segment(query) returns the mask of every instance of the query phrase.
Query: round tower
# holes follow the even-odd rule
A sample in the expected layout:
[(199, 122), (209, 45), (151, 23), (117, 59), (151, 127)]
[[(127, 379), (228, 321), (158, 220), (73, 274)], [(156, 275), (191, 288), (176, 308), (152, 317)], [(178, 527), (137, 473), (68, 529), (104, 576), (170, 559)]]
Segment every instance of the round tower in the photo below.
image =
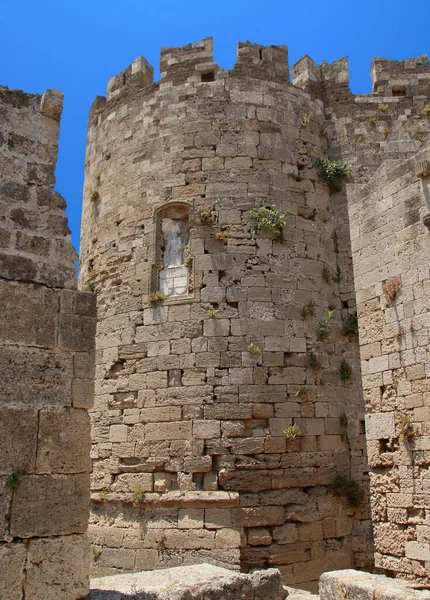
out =
[(322, 571), (353, 566), (353, 542), (361, 539), (357, 526), (366, 514), (333, 496), (330, 485), (338, 474), (349, 477), (365, 467), (360, 436), (361, 411), (359, 381), (350, 378), (349, 367), (357, 368), (357, 341), (341, 334), (341, 312), (349, 309), (338, 288), (350, 276), (339, 261), (338, 244), (347, 231), (335, 231), (333, 198), (317, 174), (316, 159), (326, 154), (323, 103), (290, 84), (287, 48), (239, 43), (236, 66), (226, 72), (213, 63), (211, 38), (182, 48), (161, 50), (161, 81), (153, 83), (153, 68), (141, 57), (109, 82), (107, 98), (97, 98), (90, 112), (82, 225), (80, 285), (97, 292), (98, 310), (96, 396), (92, 419), (93, 435), (92, 526), (96, 573), (101, 574), (204, 562), (240, 569), (279, 566), (286, 583), (312, 586)]

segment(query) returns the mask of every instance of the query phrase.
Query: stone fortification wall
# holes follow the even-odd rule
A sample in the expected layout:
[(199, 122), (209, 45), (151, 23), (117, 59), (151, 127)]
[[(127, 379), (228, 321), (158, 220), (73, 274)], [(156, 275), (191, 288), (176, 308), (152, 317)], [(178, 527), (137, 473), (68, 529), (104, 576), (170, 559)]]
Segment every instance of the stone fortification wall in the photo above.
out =
[(95, 302), (92, 294), (76, 291), (74, 279), (75, 254), (69, 239), (64, 200), (53, 189), (62, 94), (52, 89), (40, 97), (0, 87), (0, 304), (2, 308), (0, 323), (0, 566), (0, 597), (10, 600), (26, 598), (49, 600), (73, 600), (84, 597), (88, 591), (88, 542), (86, 536), (88, 518), (90, 430), (87, 410), (92, 401), (92, 371), (95, 322)]
[[(81, 244), (81, 285), (97, 291), (98, 307), (96, 398), (92, 413), (93, 461), (91, 532), (97, 573), (179, 565), (204, 560), (243, 569), (272, 565), (279, 567), (287, 583), (312, 586), (323, 571), (341, 565), (368, 564), (368, 514), (366, 504), (354, 509), (331, 493), (330, 484), (338, 473), (365, 481), (364, 410), (361, 405), (357, 340), (342, 335), (342, 321), (354, 308), (345, 212), (337, 218), (340, 232), (334, 230), (332, 197), (316, 173), (315, 158), (326, 154), (323, 103), (289, 84), (287, 49), (240, 43), (236, 67), (227, 73), (213, 63), (211, 39), (182, 48), (162, 50), (162, 81), (152, 84), (152, 69), (142, 57), (109, 83), (107, 99), (97, 98), (90, 113)], [(283, 244), (263, 230), (253, 235), (250, 210), (273, 206), (282, 213), (288, 211)], [(164, 228), (170, 216), (180, 222), (184, 256), (178, 281), (162, 280), (172, 248)], [(332, 331), (324, 341), (317, 341), (317, 325), (329, 319)], [(185, 295), (156, 299), (159, 286), (168, 293), (176, 285)], [(287, 443), (283, 432), (294, 424), (304, 434)], [(353, 379), (342, 380), (338, 371), (344, 361), (353, 368)], [(343, 270), (345, 290), (342, 296), (338, 266)], [(340, 250), (346, 266), (338, 263)]]
[(369, 183), (363, 186), (351, 186), (348, 193), (359, 321), (364, 396), (366, 401), (366, 427), (369, 462), (371, 469), (371, 497), (373, 525), (375, 538), (375, 565), (390, 574), (427, 583), (430, 554), (428, 516), (429, 416), (429, 270), (429, 232), (422, 220), (429, 212), (429, 143), (412, 160), (383, 163)]

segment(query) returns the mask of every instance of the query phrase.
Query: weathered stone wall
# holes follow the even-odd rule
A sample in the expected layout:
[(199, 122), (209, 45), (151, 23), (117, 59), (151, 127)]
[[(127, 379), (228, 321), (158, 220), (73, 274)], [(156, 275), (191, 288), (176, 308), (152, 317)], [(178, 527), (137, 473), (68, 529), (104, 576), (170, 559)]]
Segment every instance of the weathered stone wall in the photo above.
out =
[(90, 430), (87, 410), (93, 399), (92, 381), (94, 356), (95, 304), (93, 294), (76, 291), (74, 277), (75, 252), (71, 246), (62, 196), (53, 191), (62, 94), (52, 89), (40, 97), (0, 87), (0, 361), (0, 570), (0, 597), (10, 600), (20, 600), (24, 597), (36, 600), (74, 600), (87, 595), (89, 551), (86, 535), (88, 519), (90, 452)]
[[(355, 564), (362, 567), (369, 561), (367, 504), (356, 510), (331, 494), (329, 486), (337, 473), (365, 481), (364, 409), (361, 402), (357, 339), (342, 336), (343, 319), (355, 310), (345, 207), (333, 221), (333, 199), (318, 176), (314, 159), (326, 153), (323, 103), (289, 84), (286, 48), (239, 44), (237, 65), (228, 73), (213, 63), (210, 39), (184, 48), (162, 50), (162, 81), (152, 84), (152, 68), (141, 58), (109, 83), (107, 99), (97, 98), (90, 113), (81, 250), (81, 285), (97, 291), (98, 307), (96, 398), (93, 412), (93, 507), (90, 532), (95, 545), (95, 570), (99, 573), (177, 565), (204, 560), (245, 569), (278, 565), (287, 583), (312, 586), (324, 570)], [(188, 297), (168, 299), (153, 308), (149, 302), (157, 256), (159, 209), (180, 204), (191, 213), (187, 261), (191, 282)], [(251, 209), (272, 205), (291, 214), (284, 229), (286, 243), (275, 242), (267, 232), (252, 233)], [(332, 333), (325, 341), (317, 341), (317, 325), (328, 318), (328, 310), (333, 310)], [(304, 435), (288, 443), (283, 432), (294, 423)], [(338, 371), (344, 359), (355, 373), (351, 380), (342, 381)], [(253, 342), (262, 352), (253, 357), (247, 348)], [(168, 505), (172, 492), (176, 503)]]
[(429, 143), (409, 161), (385, 162), (367, 185), (349, 186), (348, 195), (360, 335), (364, 395), (366, 402), (366, 428), (371, 480), (372, 515), (375, 540), (375, 565), (391, 575), (428, 582), (428, 562), (430, 558), (428, 515), (429, 417), (429, 293), (429, 232), (421, 219), (429, 213), (429, 148)]

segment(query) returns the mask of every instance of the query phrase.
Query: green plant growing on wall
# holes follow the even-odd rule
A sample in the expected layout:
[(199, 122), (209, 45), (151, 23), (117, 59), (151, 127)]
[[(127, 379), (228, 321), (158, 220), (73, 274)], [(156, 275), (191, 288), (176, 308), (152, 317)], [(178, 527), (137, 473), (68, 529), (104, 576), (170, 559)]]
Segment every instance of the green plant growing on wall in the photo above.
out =
[(338, 264), (336, 267), (336, 274), (332, 277), (333, 281), (339, 283), (341, 279), (342, 275), (341, 274), (341, 270)]
[(328, 310), (327, 314), (327, 318), (321, 321), (320, 322), (317, 329), (316, 334), (318, 341), (322, 341), (326, 339), (330, 336), (332, 329), (332, 323), (334, 316), (334, 310)]
[(356, 311), (355, 313), (348, 315), (348, 316), (344, 324), (342, 331), (342, 335), (346, 336), (353, 335), (357, 335), (358, 333), (358, 317)]
[(160, 292), (161, 291), (157, 291), (155, 292), (151, 292), (148, 297), (148, 302), (151, 307), (153, 307), (157, 305), (167, 299), (167, 296)]
[(137, 507), (143, 501), (146, 491), (143, 487), (138, 484), (134, 487), (133, 494), (133, 506)]
[(314, 316), (315, 314), (315, 304), (313, 300), (311, 299), (308, 303), (308, 304), (301, 308), (301, 315), (303, 319), (305, 319), (309, 316)]
[(26, 467), (21, 469), (17, 469), (12, 472), (8, 477), (5, 484), (7, 489), (12, 493), (18, 489), (24, 477), (28, 476), (28, 471)]
[(377, 118), (374, 116), (372, 116), (368, 118), (368, 123), (370, 127), (374, 128), (376, 126)]
[(210, 309), (208, 313), (208, 314), (211, 319), (215, 319), (217, 315), (218, 311), (217, 309)]
[(302, 436), (303, 434), (300, 428), (297, 424), (293, 424), (283, 431), (284, 435), (284, 436), (287, 441), (292, 441)]
[(378, 109), (383, 112), (384, 112), (388, 111), (389, 107), (389, 105), (387, 104), (381, 103), (379, 104), (378, 105)]
[(401, 442), (410, 441), (413, 439), (417, 432), (413, 422), (411, 414), (407, 413), (398, 413), (396, 420), (397, 424), (400, 434), (399, 438)]
[(251, 342), (248, 346), (247, 348), (252, 357), (257, 357), (261, 355), (261, 351), (260, 349), (255, 343)]
[(347, 441), (347, 433), (348, 421), (346, 413), (342, 413), (340, 416), (340, 436), (342, 440), (343, 441)]
[(204, 225), (209, 226), (213, 224), (213, 221), (211, 209), (209, 206), (200, 206), (197, 208), (195, 222), (198, 225)]
[(344, 179), (350, 175), (352, 171), (352, 167), (350, 163), (327, 159), (319, 157), (317, 160), (317, 165), (321, 179), (328, 184), (331, 191), (337, 191), (341, 188), (343, 179)]
[(424, 109), (424, 113), (426, 116), (430, 116), (430, 104), (426, 104), (428, 105), (425, 105)]
[(362, 503), (364, 495), (364, 492), (360, 486), (356, 481), (345, 475), (337, 475), (333, 480), (330, 487), (334, 496), (344, 498), (349, 506), (356, 507)]
[(94, 559), (96, 561), (99, 559), (103, 552), (103, 549), (99, 546), (92, 546), (92, 550)]
[(383, 284), (383, 292), (388, 306), (391, 306), (393, 303), (401, 286), (400, 277), (394, 277), (385, 281)]
[(341, 364), (339, 368), (339, 375), (342, 381), (348, 381), (351, 379), (352, 373), (352, 369), (349, 363), (344, 359), (343, 359)]
[(252, 228), (252, 232), (255, 236), (262, 230), (266, 230), (270, 232), (273, 240), (281, 242), (283, 241), (283, 229), (289, 212), (283, 213), (276, 210), (274, 204), (270, 207), (265, 207), (263, 206), (258, 209), (252, 209), (249, 213), (254, 223)]
[(316, 371), (320, 371), (322, 370), (322, 366), (316, 355), (312, 352), (311, 352), (309, 356), (308, 367), (313, 370)]

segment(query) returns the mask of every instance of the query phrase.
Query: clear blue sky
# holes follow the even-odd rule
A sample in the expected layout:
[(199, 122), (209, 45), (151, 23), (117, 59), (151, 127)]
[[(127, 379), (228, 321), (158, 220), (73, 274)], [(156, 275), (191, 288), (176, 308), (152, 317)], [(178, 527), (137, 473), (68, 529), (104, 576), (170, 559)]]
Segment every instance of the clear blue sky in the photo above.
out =
[(4, 0), (1, 4), (0, 33), (0, 84), (32, 93), (41, 93), (48, 88), (58, 88), (66, 94), (62, 120), (56, 189), (66, 198), (73, 243), (78, 249), (87, 119), (89, 108), (96, 95), (104, 95), (108, 79), (125, 68), (139, 55), (143, 55), (155, 67), (155, 77), (159, 79), (159, 51), (162, 46), (180, 46), (213, 35), (215, 61), (224, 68), (231, 68), (234, 63), (237, 40), (249, 41), (266, 45), (276, 44), (289, 46), (290, 65), (307, 53), (319, 64), (323, 60), (330, 62), (348, 54), (350, 63), (351, 88), (354, 93), (370, 93), (369, 69), (373, 56), (401, 59), (430, 52), (430, 0), (294, 0), (221, 0), (211, 3), (204, 0), (166, 0), (159, 2), (148, 0), (20, 0)]

